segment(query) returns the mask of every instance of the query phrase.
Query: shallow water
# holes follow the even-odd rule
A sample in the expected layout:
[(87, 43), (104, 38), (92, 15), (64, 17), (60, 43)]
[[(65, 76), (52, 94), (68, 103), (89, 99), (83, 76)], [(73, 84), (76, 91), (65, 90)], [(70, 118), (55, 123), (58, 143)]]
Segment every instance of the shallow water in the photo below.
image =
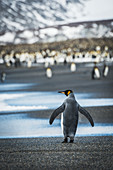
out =
[[(66, 96), (62, 94), (60, 94), (56, 92), (27, 92), (29, 91), (24, 92), (20, 91), (15, 91), (17, 92), (8, 92), (0, 93), (0, 113), (7, 112), (13, 112), (24, 111), (28, 111), (50, 109), (54, 109), (61, 105), (66, 98)], [(89, 107), (100, 106), (112, 106), (113, 104), (113, 98), (95, 98), (95, 94), (90, 93), (88, 94), (84, 94), (79, 93), (75, 94), (77, 100), (80, 105), (84, 107), (91, 106)]]
[(20, 84), (16, 83), (11, 83), (13, 84), (0, 84), (0, 91), (5, 91), (6, 90), (10, 91), (15, 90), (25, 89), (29, 89), (30, 87), (36, 85), (33, 83), (27, 83), (29, 84), (25, 83), (18, 83)]
[[(0, 115), (0, 138), (11, 138), (30, 137), (63, 137), (63, 136), (59, 119), (55, 119), (53, 125), (49, 125), (49, 120), (47, 119), (32, 118), (27, 114), (9, 114), (7, 115)], [(91, 127), (90, 124), (81, 124), (79, 123), (76, 136), (98, 136), (109, 135), (113, 135), (113, 124), (106, 123), (104, 124), (99, 123), (95, 124), (95, 127)]]
[[(33, 86), (38, 85), (34, 83), (27, 83), (29, 84), (23, 83), (19, 83), (21, 84), (15, 83), (17, 84), (0, 84), (0, 113), (7, 112), (30, 111), (34, 110), (49, 109), (54, 109), (61, 105), (66, 98), (66, 96), (55, 91), (53, 92), (40, 92), (39, 91), (31, 92), (26, 90), (30, 88)], [(84, 107), (91, 106), (89, 107), (96, 106), (112, 106), (113, 104), (113, 98), (95, 98), (96, 94), (92, 93), (76, 93), (75, 96), (78, 102)], [(23, 89), (27, 91), (17, 91), (20, 90)]]

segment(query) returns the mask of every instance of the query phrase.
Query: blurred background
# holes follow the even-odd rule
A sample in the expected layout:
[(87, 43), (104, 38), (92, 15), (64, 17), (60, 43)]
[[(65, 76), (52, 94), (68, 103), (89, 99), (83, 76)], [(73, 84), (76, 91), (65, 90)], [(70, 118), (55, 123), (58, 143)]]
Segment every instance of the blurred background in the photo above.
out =
[(62, 90), (70, 89), (74, 91), (77, 101), (89, 111), (94, 119), (95, 127), (92, 129), (85, 118), (80, 115), (79, 126), (77, 134), (78, 136), (91, 135), (113, 135), (113, 0), (54, 0), (50, 1), (42, 0), (36, 1), (38, 0), (1, 0), (0, 3), (0, 138), (17, 137), (62, 136), (59, 119), (57, 119), (52, 127), (49, 126), (48, 121), (51, 114), (54, 109), (61, 105), (66, 97), (56, 92)]

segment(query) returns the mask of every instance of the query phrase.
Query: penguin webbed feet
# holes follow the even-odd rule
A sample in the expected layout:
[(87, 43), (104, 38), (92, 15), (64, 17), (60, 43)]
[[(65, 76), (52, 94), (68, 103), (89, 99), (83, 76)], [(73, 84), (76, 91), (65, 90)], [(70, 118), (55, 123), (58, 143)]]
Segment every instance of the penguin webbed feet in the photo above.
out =
[(70, 143), (73, 143), (74, 141), (75, 140), (70, 140), (69, 144)]
[(66, 138), (65, 138), (62, 143), (68, 143), (68, 139)]
[(63, 143), (69, 143), (65, 141), (65, 140), (63, 141), (61, 142)]
[[(68, 143), (68, 139), (69, 138), (65, 138), (62, 143)], [(70, 142), (69, 143), (73, 143), (74, 141), (74, 139), (70, 139)]]

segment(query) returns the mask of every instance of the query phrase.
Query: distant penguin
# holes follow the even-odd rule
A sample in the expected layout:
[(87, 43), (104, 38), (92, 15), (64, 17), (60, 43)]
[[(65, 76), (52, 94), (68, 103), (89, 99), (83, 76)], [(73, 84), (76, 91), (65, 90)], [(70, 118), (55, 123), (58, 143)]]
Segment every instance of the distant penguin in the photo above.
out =
[(29, 69), (32, 65), (32, 61), (30, 60), (29, 61), (28, 59), (27, 66)]
[(6, 74), (7, 73), (3, 72), (1, 74), (1, 82), (5, 82), (6, 78)]
[(71, 63), (71, 67), (70, 68), (71, 72), (75, 72), (76, 70), (76, 64), (75, 63)]
[(45, 68), (46, 68), (50, 65), (49, 64), (46, 60), (45, 64)]
[(109, 71), (109, 67), (105, 64), (104, 63), (103, 73), (103, 77), (107, 77)]
[(100, 71), (98, 67), (96, 65), (96, 63), (92, 71), (92, 79), (100, 79)]
[(49, 66), (46, 70), (46, 76), (49, 78), (53, 77), (52, 76), (52, 71), (50, 67)]
[(61, 119), (61, 123), (64, 136), (64, 141), (61, 143), (67, 143), (68, 141), (68, 136), (70, 139), (70, 143), (73, 143), (74, 141), (74, 137), (76, 133), (78, 122), (78, 112), (79, 112), (84, 115), (86, 116), (86, 117), (89, 121), (93, 128), (94, 124), (93, 120), (92, 118), (88, 112), (82, 107), (80, 106), (76, 100), (72, 90), (66, 90), (64, 91), (59, 91), (59, 93), (63, 93), (64, 94), (67, 96), (68, 96), (61, 106), (58, 108), (52, 113), (49, 121), (50, 125), (51, 125), (56, 117), (61, 113), (62, 113)]
[(66, 57), (64, 60), (64, 65), (68, 64), (67, 63)]

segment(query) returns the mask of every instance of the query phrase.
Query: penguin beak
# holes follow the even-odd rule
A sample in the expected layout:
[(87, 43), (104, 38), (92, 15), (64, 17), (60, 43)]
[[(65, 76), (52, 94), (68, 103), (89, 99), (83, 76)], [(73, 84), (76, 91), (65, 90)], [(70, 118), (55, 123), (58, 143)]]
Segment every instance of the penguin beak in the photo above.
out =
[(64, 91), (58, 91), (58, 93), (66, 94), (65, 93)]

